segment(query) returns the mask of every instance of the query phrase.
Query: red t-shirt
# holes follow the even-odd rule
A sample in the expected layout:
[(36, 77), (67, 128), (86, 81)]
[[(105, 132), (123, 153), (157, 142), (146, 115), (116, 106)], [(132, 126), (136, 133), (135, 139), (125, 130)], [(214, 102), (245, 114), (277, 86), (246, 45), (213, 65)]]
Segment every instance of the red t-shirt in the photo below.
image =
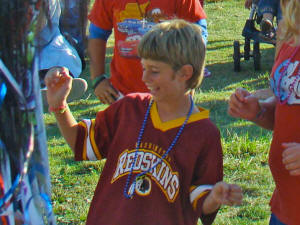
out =
[[(284, 73), (284, 68), (287, 64), (289, 59), (293, 54), (297, 48), (293, 47), (285, 43), (281, 48), (273, 68), (270, 81), (271, 82), (271, 86), (276, 97), (284, 101), (288, 98), (287, 104), (276, 104), (275, 119), (273, 138), (270, 151), (269, 160), (270, 168), (275, 181), (276, 187), (270, 203), (272, 212), (278, 217), (281, 222), (290, 225), (299, 225), (300, 221), (300, 215), (299, 211), (300, 207), (300, 176), (291, 176), (282, 162), (282, 156), (283, 150), (282, 143), (295, 142), (300, 143), (300, 62), (300, 51), (299, 49), (292, 59)], [(279, 85), (280, 77), (283, 72), (283, 76)], [(294, 82), (294, 89), (292, 86)]]
[[(124, 94), (136, 92), (149, 92), (142, 80), (142, 68), (137, 53), (137, 46), (141, 38), (152, 26), (161, 21), (177, 17), (192, 22), (196, 22), (207, 17), (198, 0), (143, 0), (139, 0), (137, 5), (137, 0), (96, 0), (89, 16), (90, 21), (97, 26), (105, 30), (114, 30), (115, 45), (114, 46), (114, 53), (112, 59), (110, 68), (111, 78), (111, 82), (113, 86)], [(143, 17), (147, 18), (147, 22), (143, 22)]]
[[(75, 156), (76, 160), (95, 160), (103, 158), (107, 159), (99, 181), (94, 194), (87, 220), (87, 225), (114, 225), (118, 224), (127, 225), (196, 225), (199, 216), (204, 224), (211, 224), (215, 217), (216, 213), (206, 216), (202, 214), (202, 204), (207, 195), (209, 188), (205, 185), (212, 185), (221, 180), (223, 176), (222, 153), (219, 131), (210, 120), (208, 111), (203, 109), (198, 113), (192, 115), (174, 147), (159, 166), (147, 173), (144, 183), (137, 184), (132, 200), (125, 198), (123, 192), (128, 175), (133, 163), (133, 159), (136, 151), (135, 147), (142, 123), (151, 98), (150, 94), (131, 94), (113, 104), (105, 110), (98, 113), (95, 120), (85, 120), (80, 123), (76, 144)], [(149, 169), (166, 151), (175, 137), (185, 118), (180, 118), (166, 122), (161, 122), (157, 110), (155, 102), (151, 108), (142, 139), (135, 166), (133, 168), (133, 177), (142, 171)]]

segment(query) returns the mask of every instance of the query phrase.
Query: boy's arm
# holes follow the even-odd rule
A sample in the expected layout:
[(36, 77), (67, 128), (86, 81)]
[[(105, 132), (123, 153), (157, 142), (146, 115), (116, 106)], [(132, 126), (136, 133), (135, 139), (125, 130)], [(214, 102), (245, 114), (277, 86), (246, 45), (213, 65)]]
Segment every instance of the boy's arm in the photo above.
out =
[(105, 57), (107, 44), (107, 40), (111, 33), (111, 31), (102, 29), (91, 23), (89, 28), (90, 34), (88, 42), (88, 51), (90, 58), (90, 68), (91, 78), (93, 85), (94, 93), (99, 99), (102, 103), (107, 104), (111, 104), (119, 97), (117, 92), (115, 90), (111, 85), (108, 79), (104, 79), (101, 83), (96, 81), (103, 78), (99, 78), (105, 75)]
[(75, 148), (77, 133), (78, 124), (74, 117), (73, 116), (68, 106), (66, 106), (66, 110), (63, 112), (54, 112), (55, 117), (57, 121), (57, 123), (61, 133), (72, 150), (74, 153)]
[(98, 79), (102, 76), (104, 76), (105, 70), (105, 59), (106, 45), (106, 41), (101, 39), (89, 39), (88, 44), (88, 50), (90, 58), (90, 64), (91, 80), (95, 82), (93, 82), (94, 93), (99, 99), (102, 103), (107, 104), (111, 104), (119, 97), (118, 94), (114, 88), (113, 88), (108, 79), (105, 79), (101, 82), (97, 82), (97, 78)]
[[(193, 181), (190, 187), (190, 201), (193, 209), (198, 216), (201, 220), (202, 224), (207, 225), (212, 224), (217, 214), (217, 210), (203, 210), (203, 204), (212, 189), (214, 183), (215, 184), (223, 179), (223, 157), (221, 143), (220, 133), (216, 126), (211, 123), (210, 125), (206, 125), (205, 129), (199, 130), (200, 136), (205, 140), (202, 144), (201, 151), (197, 160), (196, 165), (194, 169)], [(212, 213), (208, 213), (208, 211), (212, 211)], [(208, 202), (204, 203), (207, 204)]]
[(76, 141), (77, 131), (77, 127), (78, 125), (71, 112), (67, 104), (67, 98), (70, 92), (72, 85), (72, 78), (69, 74), (68, 69), (63, 67), (54, 67), (48, 71), (45, 77), (45, 83), (47, 87), (47, 99), (49, 107), (49, 111), (53, 112), (56, 118), (61, 133), (73, 151), (74, 151)]
[(90, 71), (91, 73), (91, 80), (92, 80), (105, 73), (105, 64), (106, 44), (106, 40), (103, 40), (99, 38), (95, 39), (89, 39), (88, 44), (88, 52), (91, 59)]
[(242, 200), (243, 196), (241, 188), (239, 186), (232, 184), (228, 184), (224, 182), (217, 182), (219, 183), (215, 184), (213, 188), (204, 201), (203, 206), (203, 213), (207, 215), (213, 213), (219, 209), (223, 204), (226, 205), (232, 206), (233, 205), (238, 205), (242, 203)]

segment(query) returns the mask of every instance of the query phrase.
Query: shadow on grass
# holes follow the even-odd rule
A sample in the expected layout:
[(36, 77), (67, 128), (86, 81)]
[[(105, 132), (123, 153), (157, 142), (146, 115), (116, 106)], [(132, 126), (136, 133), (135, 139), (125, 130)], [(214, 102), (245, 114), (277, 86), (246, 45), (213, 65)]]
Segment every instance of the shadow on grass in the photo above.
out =
[[(234, 65), (232, 60), (230, 63), (222, 63), (210, 64), (205, 67), (210, 71), (212, 75), (210, 77), (204, 78), (201, 88), (204, 91), (208, 91), (211, 89), (218, 90), (220, 91), (225, 89), (230, 85), (244, 81), (248, 81), (250, 79), (258, 79), (261, 75), (270, 73), (273, 64), (274, 52), (274, 48), (266, 49), (261, 50), (261, 71), (255, 71), (254, 68), (253, 58), (251, 58), (247, 61), (241, 59), (241, 72), (234, 72)], [(259, 89), (263, 87), (258, 86)]]
[[(58, 139), (62, 137), (56, 124), (56, 123), (54, 124), (47, 124), (46, 129), (47, 138), (48, 140), (53, 139)], [(64, 145), (66, 143), (62, 142), (64, 143), (55, 143), (55, 146), (60, 146), (60, 147)]]
[(104, 164), (100, 162), (95, 163), (91, 164), (90, 164), (87, 166), (84, 165), (86, 164), (77, 164), (81, 166), (77, 166), (75, 170), (73, 172), (74, 175), (81, 175), (88, 174), (86, 175), (93, 173), (101, 174), (102, 170), (103, 170), (103, 166)]
[[(69, 106), (75, 117), (77, 121), (80, 121), (84, 119), (93, 119), (95, 118), (98, 111), (105, 109), (108, 105), (101, 104), (94, 96), (95, 100), (96, 101), (90, 102), (92, 101), (82, 100), (78, 101), (75, 103), (71, 103)], [(47, 122), (46, 129), (47, 137), (48, 141), (54, 139), (52, 138), (58, 139), (62, 137), (58, 128), (56, 121), (55, 120), (52, 122)], [(62, 144), (58, 145), (61, 146), (61, 145)]]
[[(77, 175), (81, 175), (94, 173), (98, 173), (100, 174), (102, 172), (105, 161), (106, 160), (96, 161), (87, 161), (83, 162), (79, 161), (80, 162), (73, 160), (75, 159), (71, 156), (67, 156), (62, 159), (62, 160), (64, 164), (73, 166), (72, 167), (72, 174)], [(60, 173), (64, 172), (62, 173), (66, 172), (64, 170)]]
[(205, 108), (210, 110), (210, 117), (212, 121), (216, 124), (220, 131), (223, 138), (232, 138), (233, 134), (238, 136), (247, 134), (250, 140), (254, 140), (263, 138), (264, 139), (270, 137), (270, 131), (261, 128), (253, 123), (240, 119), (234, 118), (227, 114), (227, 109), (228, 105), (227, 100), (222, 100), (202, 101), (201, 102), (201, 98), (197, 104)]
[[(216, 50), (225, 49), (233, 46), (233, 41), (228, 39), (229, 40), (219, 40), (209, 41), (209, 45), (207, 47), (207, 51), (211, 51)], [(220, 46), (214, 46), (216, 45), (222, 45)]]

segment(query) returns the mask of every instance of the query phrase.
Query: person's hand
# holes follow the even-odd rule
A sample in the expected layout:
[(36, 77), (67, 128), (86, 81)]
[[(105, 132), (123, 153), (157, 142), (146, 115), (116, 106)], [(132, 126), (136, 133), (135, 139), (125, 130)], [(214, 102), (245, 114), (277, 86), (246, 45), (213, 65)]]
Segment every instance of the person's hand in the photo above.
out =
[(211, 191), (211, 196), (217, 204), (221, 206), (222, 204), (231, 206), (236, 205), (240, 205), (242, 202), (243, 195), (242, 190), (238, 185), (232, 184), (228, 184), (225, 182), (218, 182), (218, 183), (214, 185), (213, 189)]
[(254, 0), (245, 0), (245, 4), (244, 2), (245, 8), (250, 9), (250, 8), (252, 4), (252, 1)]
[(107, 104), (111, 104), (116, 101), (117, 98), (118, 100), (119, 95), (117, 91), (114, 89), (109, 80), (110, 79), (104, 79), (104, 80), (100, 82), (97, 86), (94, 91), (94, 93), (102, 103)]
[(255, 119), (257, 114), (260, 110), (260, 106), (259, 103), (258, 98), (253, 95), (247, 91), (248, 90), (241, 88), (239, 88), (230, 96), (228, 104), (228, 114), (232, 116), (233, 117), (245, 119), (251, 121)]
[(295, 176), (299, 176), (300, 174), (300, 143), (296, 143), (292, 142), (293, 143), (282, 143), (282, 145), (284, 149), (282, 155), (283, 158), (282, 161), (285, 166), (285, 168), (289, 171), (290, 175)]
[(51, 107), (56, 108), (61, 106), (66, 105), (67, 99), (68, 96), (72, 87), (72, 78), (69, 74), (69, 70), (67, 68), (61, 67), (55, 67), (53, 68), (52, 68), (47, 72), (44, 80), (47, 88), (47, 97), (48, 105)]

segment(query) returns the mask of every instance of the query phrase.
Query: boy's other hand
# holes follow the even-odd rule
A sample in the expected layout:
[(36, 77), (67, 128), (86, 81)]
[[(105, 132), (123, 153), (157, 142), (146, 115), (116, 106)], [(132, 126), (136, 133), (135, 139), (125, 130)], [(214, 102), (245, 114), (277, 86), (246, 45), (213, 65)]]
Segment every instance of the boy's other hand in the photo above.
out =
[(219, 205), (223, 205), (222, 204), (231, 206), (236, 205), (240, 205), (242, 202), (243, 195), (242, 190), (238, 185), (232, 184), (228, 184), (225, 182), (218, 182), (213, 188), (211, 192), (212, 197)]
[(56, 108), (66, 104), (68, 96), (72, 87), (72, 78), (69, 74), (69, 70), (67, 68), (61, 67), (54, 67), (49, 70), (46, 75), (44, 80), (47, 88), (47, 97), (48, 105), (51, 107)]

